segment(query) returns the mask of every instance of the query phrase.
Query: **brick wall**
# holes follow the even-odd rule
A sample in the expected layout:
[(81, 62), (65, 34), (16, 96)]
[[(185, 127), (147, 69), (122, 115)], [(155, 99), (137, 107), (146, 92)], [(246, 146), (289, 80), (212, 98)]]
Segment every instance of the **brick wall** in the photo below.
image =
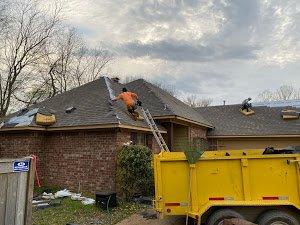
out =
[(29, 156), (33, 154), (38, 156), (38, 170), (42, 179), (43, 175), (44, 163), (42, 157), (44, 145), (44, 132), (5, 132), (0, 133), (0, 158), (19, 158)]
[(151, 148), (153, 153), (160, 153), (161, 149), (156, 140), (154, 136), (152, 135), (151, 134), (152, 138), (151, 139), (152, 143)]
[(115, 181), (116, 163), (116, 159), (117, 149), (126, 142), (130, 141), (130, 131), (126, 132), (119, 130), (111, 129), (109, 130), (88, 131), (66, 132), (50, 132), (44, 133), (38, 132), (0, 133), (0, 157), (5, 158), (16, 158), (26, 156), (33, 154), (37, 155), (39, 160), (39, 173), (43, 184), (51, 186), (57, 186), (77, 191), (80, 184), (82, 191), (93, 192), (97, 190), (108, 190), (115, 191), (116, 187)]
[(208, 129), (199, 126), (190, 126), (190, 137), (191, 139), (196, 138), (205, 138), (206, 140), (207, 130)]
[[(0, 133), (0, 157), (5, 158), (15, 158), (27, 156), (31, 154), (37, 155), (39, 160), (38, 165), (38, 169), (42, 184), (52, 186), (57, 186), (77, 191), (80, 184), (81, 190), (92, 192), (99, 190), (107, 190), (116, 191), (116, 185), (115, 175), (116, 171), (116, 161), (117, 151), (122, 145), (130, 140), (132, 131), (121, 129), (111, 129), (109, 130), (88, 131), (38, 132)], [(159, 148), (154, 138), (152, 138), (152, 148), (154, 152), (158, 152)]]
[(125, 129), (120, 129), (120, 131), (119, 129), (117, 133), (116, 144), (118, 149), (122, 147), (124, 144), (129, 142), (130, 140), (131, 142), (131, 132), (133, 131)]
[(79, 184), (83, 191), (93, 192), (97, 190), (102, 191), (115, 191), (116, 187), (115, 182), (116, 160), (116, 148), (117, 144), (116, 139), (118, 133), (114, 130), (103, 130), (99, 131), (89, 131), (67, 132), (63, 132), (47, 133), (45, 140), (45, 159), (46, 164), (45, 171), (45, 182), (48, 184), (69, 188), (73, 190), (78, 190)]

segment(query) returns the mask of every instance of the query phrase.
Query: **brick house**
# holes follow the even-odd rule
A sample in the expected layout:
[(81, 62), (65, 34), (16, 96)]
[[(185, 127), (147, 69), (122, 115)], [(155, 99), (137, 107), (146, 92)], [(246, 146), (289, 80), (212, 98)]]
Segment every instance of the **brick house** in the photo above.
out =
[[(125, 143), (131, 141), (137, 144), (147, 145), (155, 152), (160, 151), (147, 124), (143, 121), (135, 121), (127, 114), (126, 109), (121, 102), (111, 102), (112, 95), (120, 93), (123, 85), (104, 76), (97, 80), (66, 92), (53, 98), (34, 105), (27, 109), (9, 115), (0, 121), (0, 158), (13, 158), (34, 154), (38, 156), (38, 170), (43, 183), (68, 188), (76, 190), (80, 184), (83, 190), (94, 192), (96, 190), (115, 190), (116, 153), (119, 148)], [(125, 85), (130, 90), (136, 92), (143, 103), (144, 108), (148, 108), (152, 115), (159, 125), (159, 128), (171, 149), (180, 150), (180, 139), (206, 138), (207, 129), (214, 127), (195, 110), (161, 89), (143, 80), (139, 79)], [(50, 126), (37, 125), (35, 118), (36, 113), (47, 114), (55, 114), (56, 122)]]
[[(148, 146), (155, 152), (160, 151), (151, 131), (145, 121), (134, 121), (127, 113), (125, 106), (120, 102), (110, 102), (113, 95), (120, 93), (124, 85), (105, 77), (74, 89), (32, 106), (28, 109), (9, 115), (0, 121), (0, 158), (12, 158), (36, 154), (39, 159), (38, 170), (44, 184), (60, 186), (76, 190), (80, 184), (83, 190), (93, 192), (97, 190), (116, 190), (115, 182), (116, 160), (117, 151), (123, 144), (130, 141), (134, 143)], [(127, 89), (137, 93), (145, 108), (149, 109), (164, 137), (171, 151), (180, 151), (182, 140), (205, 139), (210, 142), (210, 149), (216, 150), (229, 149), (261, 149), (268, 146), (283, 147), (294, 145), (300, 145), (300, 119), (288, 120), (282, 119), (281, 114), (283, 107), (270, 107), (264, 106), (254, 107), (255, 115), (245, 116), (239, 112), (239, 105), (214, 106), (193, 109), (158, 87), (141, 79), (126, 84)], [(36, 124), (36, 113), (47, 114), (55, 114), (56, 122), (50, 126), (41, 126)]]

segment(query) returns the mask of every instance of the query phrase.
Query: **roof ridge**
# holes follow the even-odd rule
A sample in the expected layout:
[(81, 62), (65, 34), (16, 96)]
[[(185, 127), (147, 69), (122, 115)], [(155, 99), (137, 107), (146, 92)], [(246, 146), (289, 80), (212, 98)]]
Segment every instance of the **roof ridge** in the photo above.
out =
[(148, 86), (153, 86), (160, 89), (164, 91), (164, 90), (158, 87), (157, 87), (151, 83), (146, 81), (147, 80), (145, 80), (141, 78), (141, 79), (145, 84), (148, 88), (148, 90), (149, 88), (158, 100), (159, 98), (159, 100), (164, 106), (166, 108), (170, 111), (175, 115), (177, 114), (162, 100), (157, 94), (156, 94), (154, 90), (150, 87)]
[(196, 108), (194, 108), (186, 104), (190, 109), (194, 110), (194, 112), (198, 114), (206, 123), (204, 124), (212, 126), (213, 125), (211, 121), (207, 119), (203, 116), (202, 117), (201, 113), (196, 110)]
[[(158, 89), (163, 91), (165, 94), (169, 95), (173, 98), (182, 103), (186, 105), (184, 106), (187, 107), (195, 113), (203, 120), (206, 122), (203, 124), (211, 126), (211, 122), (209, 121), (200, 114), (197, 110), (190, 106), (185, 103), (178, 98), (172, 95), (166, 91), (159, 87), (151, 83), (146, 81), (146, 85), (150, 85)], [(168, 108), (172, 113), (176, 115), (176, 114), (172, 108), (173, 107), (168, 107)], [(162, 99), (160, 98), (156, 95), (155, 91), (154, 90), (153, 92), (157, 98)], [(166, 105), (168, 104), (166, 103), (162, 102)]]
[(111, 106), (109, 106), (113, 111), (114, 113), (113, 114), (118, 122), (118, 124), (121, 124), (119, 116), (118, 116), (116, 111), (116, 107), (113, 106), (112, 101), (112, 100), (116, 98), (116, 97), (112, 88), (111, 87), (110, 80), (111, 79), (106, 76), (103, 76), (105, 83), (108, 93), (109, 97), (110, 101), (109, 99), (109, 105)]

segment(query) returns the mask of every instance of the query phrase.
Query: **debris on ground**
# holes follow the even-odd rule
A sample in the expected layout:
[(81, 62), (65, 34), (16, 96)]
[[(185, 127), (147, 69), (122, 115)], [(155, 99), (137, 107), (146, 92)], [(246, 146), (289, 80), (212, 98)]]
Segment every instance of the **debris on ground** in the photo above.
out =
[(41, 209), (47, 208), (51, 205), (47, 202), (45, 203), (41, 203), (36, 205), (35, 204), (36, 208)]
[(53, 193), (48, 193), (44, 192), (42, 195), (42, 198), (45, 199), (55, 199), (55, 195), (51, 194)]
[(95, 203), (95, 200), (91, 198), (84, 198), (81, 202), (83, 203), (81, 204), (87, 205), (91, 205)]
[(81, 193), (76, 194), (78, 193), (74, 193), (71, 195), (71, 199), (74, 200), (81, 201), (85, 198), (81, 196)]
[(68, 190), (66, 189), (58, 191), (55, 193), (55, 198), (69, 197), (73, 194)]
[(32, 202), (35, 207), (40, 208), (40, 209), (45, 208), (52, 206), (54, 206), (61, 203), (61, 201), (54, 201), (54, 200), (62, 198), (66, 198), (70, 197), (72, 200), (77, 201), (81, 201), (83, 205), (90, 205), (95, 204), (95, 200), (91, 198), (86, 198), (88, 197), (81, 196), (81, 193), (73, 193), (66, 189), (65, 189), (58, 191), (54, 194), (45, 192), (40, 196), (35, 197)]
[(33, 207), (37, 208), (38, 209), (44, 209), (50, 207), (55, 207), (61, 205), (61, 200), (55, 199), (42, 199), (43, 195), (42, 197), (37, 197), (32, 201)]

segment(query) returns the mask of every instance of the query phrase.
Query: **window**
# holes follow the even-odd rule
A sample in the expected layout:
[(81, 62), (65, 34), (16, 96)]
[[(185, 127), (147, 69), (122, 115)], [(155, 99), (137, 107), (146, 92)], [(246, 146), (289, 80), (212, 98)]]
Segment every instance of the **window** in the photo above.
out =
[(131, 135), (131, 140), (133, 144), (142, 145), (146, 145), (146, 135), (147, 134), (143, 133), (132, 132)]

